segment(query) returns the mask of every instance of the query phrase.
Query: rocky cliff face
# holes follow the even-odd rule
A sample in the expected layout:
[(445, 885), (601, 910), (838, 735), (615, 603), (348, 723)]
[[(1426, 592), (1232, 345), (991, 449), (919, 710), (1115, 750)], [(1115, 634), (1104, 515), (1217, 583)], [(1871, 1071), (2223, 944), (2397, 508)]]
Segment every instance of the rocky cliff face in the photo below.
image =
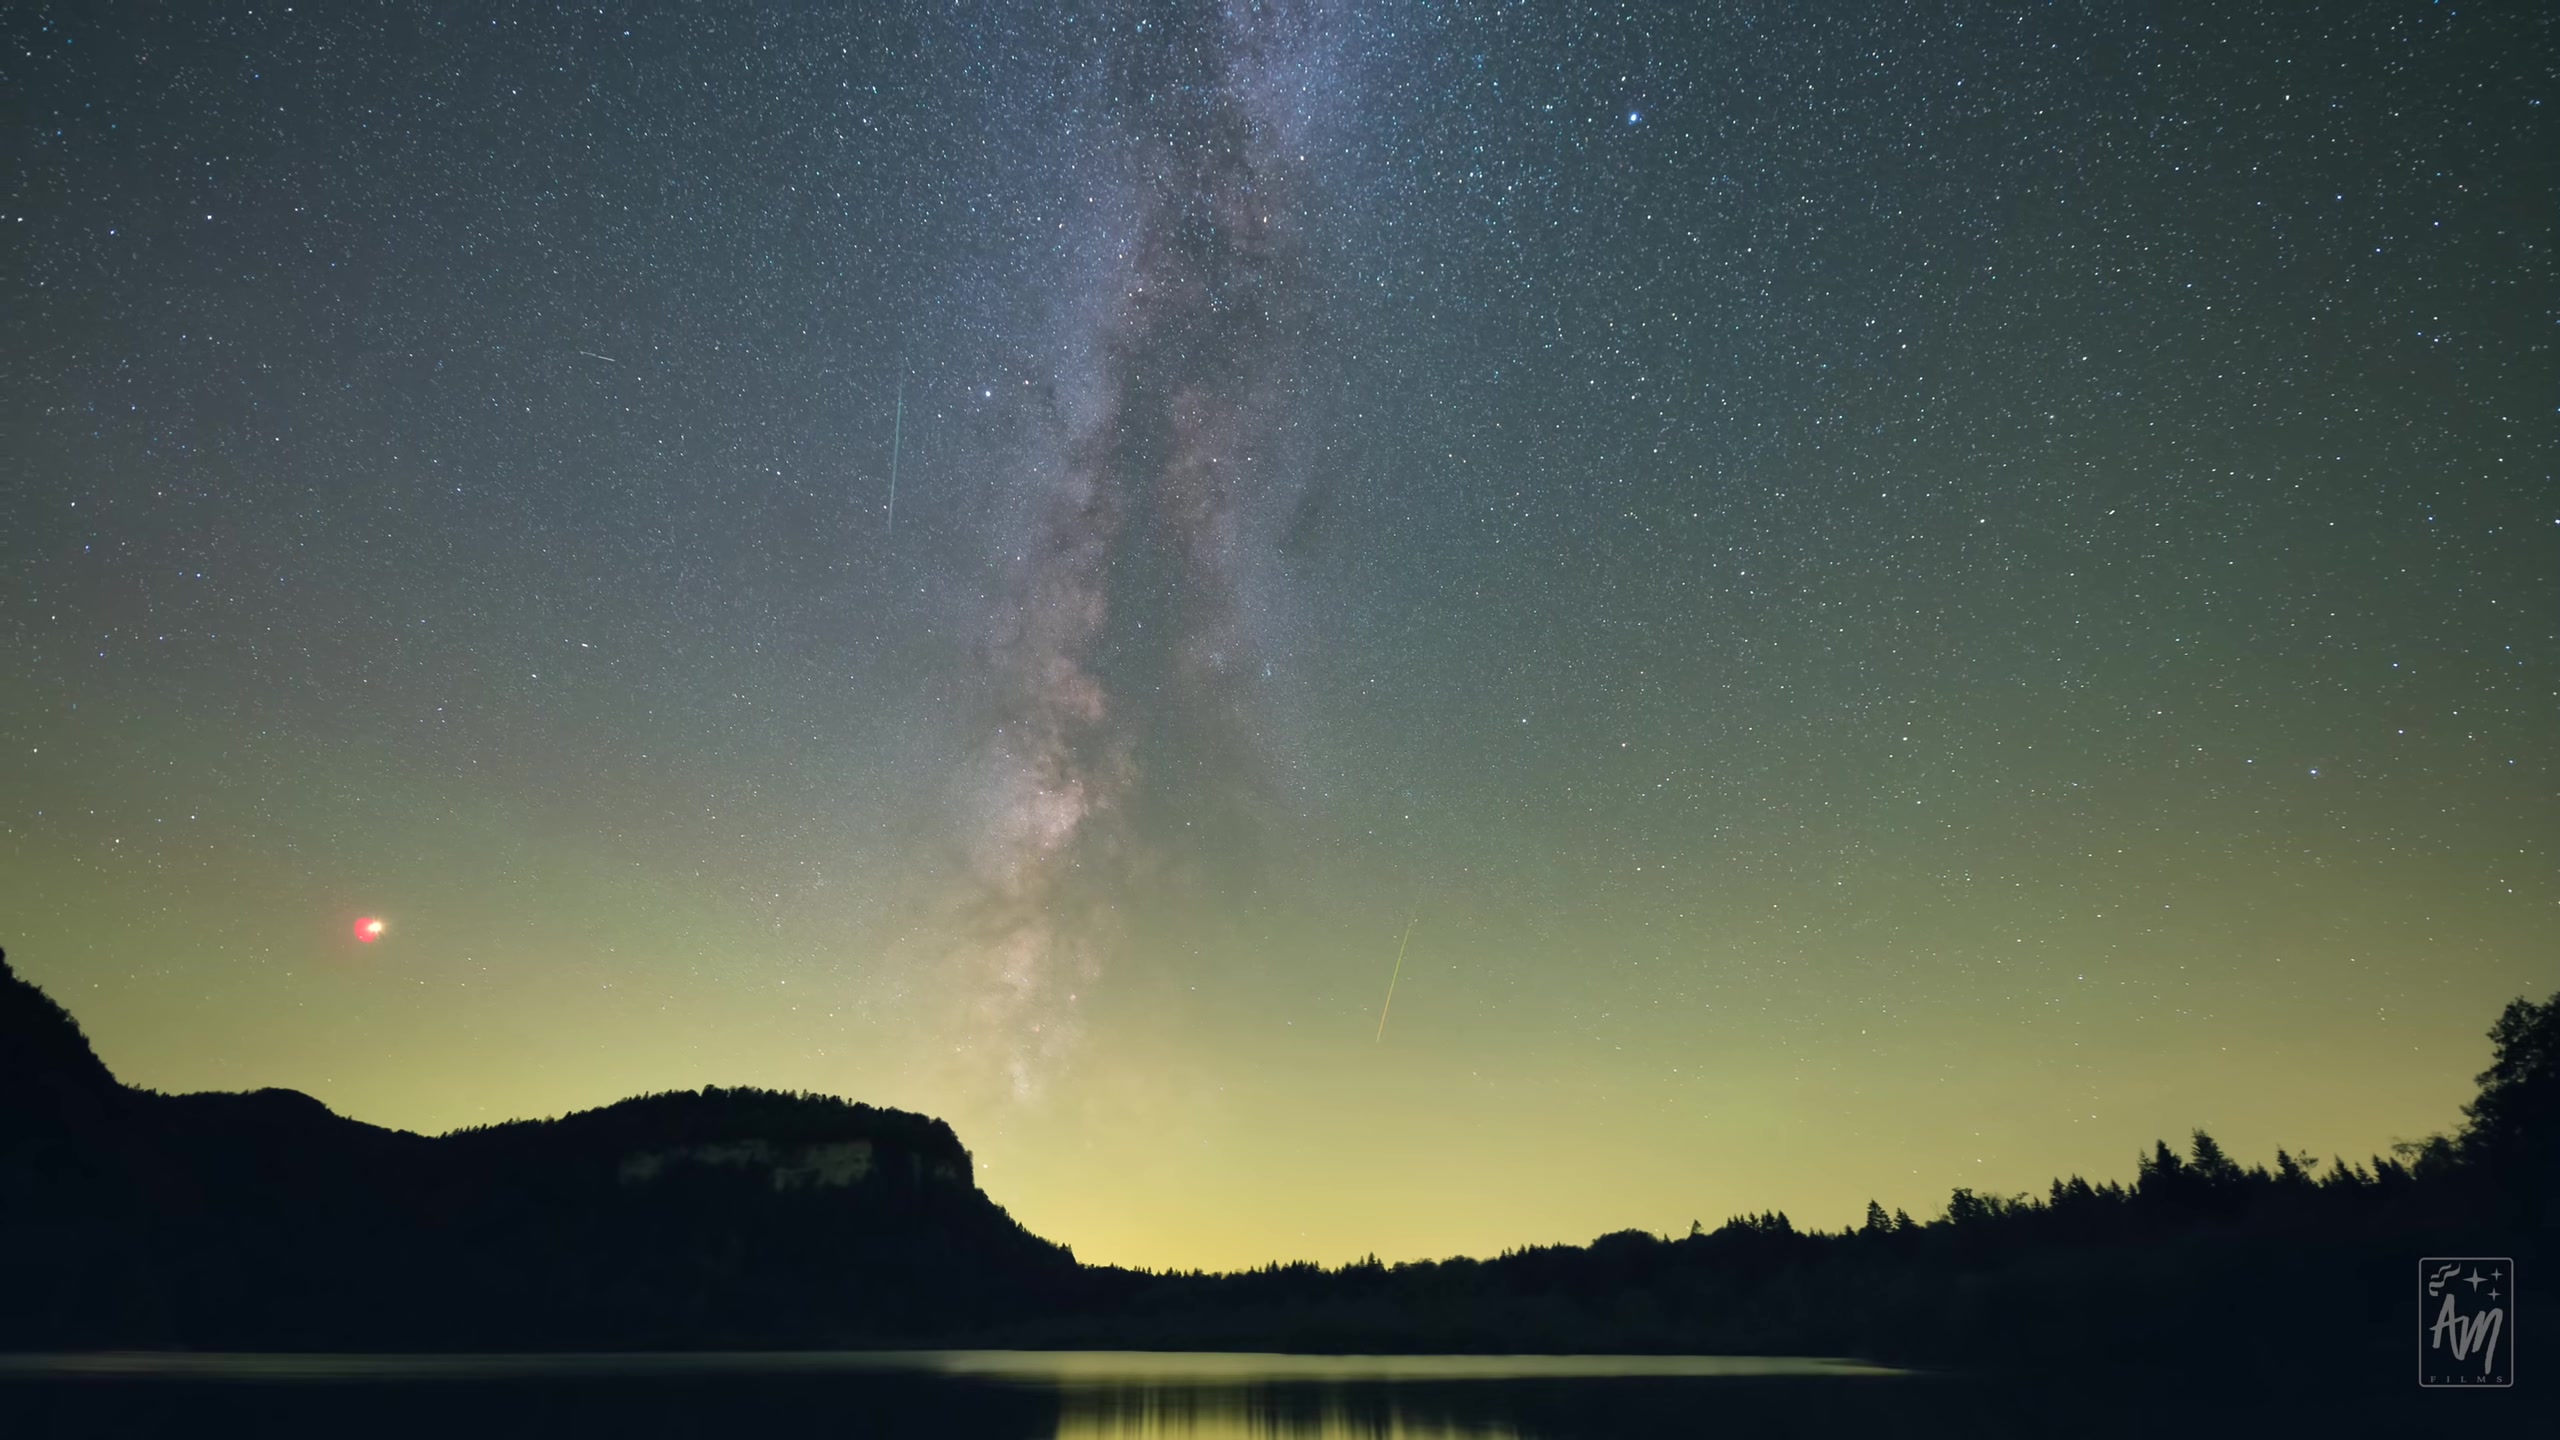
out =
[[(873, 1147), (867, 1139), (781, 1148), (759, 1140), (635, 1151), (623, 1157), (617, 1177), (625, 1185), (650, 1183), (673, 1167), (705, 1165), (734, 1167), (770, 1177), (772, 1188), (781, 1191), (807, 1185), (823, 1188), (845, 1188), (861, 1182), (872, 1172)], [(936, 1178), (948, 1179), (951, 1173), (946, 1166)]]
[(162, 1096), (118, 1084), (67, 1014), (0, 960), (0, 1226), (23, 1242), (0, 1249), (0, 1346), (169, 1345), (336, 1348), (615, 1345), (918, 1343), (999, 1315), (1073, 1276), (1071, 1256), (1021, 1229), (974, 1185), (968, 1152), (942, 1121), (821, 1096), (719, 1088), (645, 1096), (580, 1114), (427, 1137), (361, 1124), (293, 1091)]

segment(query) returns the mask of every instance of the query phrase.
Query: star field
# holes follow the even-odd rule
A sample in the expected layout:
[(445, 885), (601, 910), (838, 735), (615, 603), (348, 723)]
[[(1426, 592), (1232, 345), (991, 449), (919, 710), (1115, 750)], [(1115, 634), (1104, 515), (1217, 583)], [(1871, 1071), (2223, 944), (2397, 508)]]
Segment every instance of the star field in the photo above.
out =
[[(170, 1089), (294, 1086), (357, 1118), (432, 1131), (706, 1082), (818, 1089), (949, 1117), (999, 1202), (1086, 1259), (1180, 1266), (1476, 1252), (1781, 1207), (1806, 1224), (2128, 1170), (2136, 1148), (2204, 1124), (2236, 1152), (2364, 1153), (2453, 1123), (2499, 1004), (2558, 986), (2560, 728), (2553, 21), (2533, 5), (2356, 4), (2264, 16), (2103, 4), (1803, 15), (1710, 5), (1424, 4), (299, 7), (151, 17), (25, 6), (7, 18), (0, 235), (0, 938), (132, 1082)], [(1372, 1037), (1407, 922), (1392, 1025)]]

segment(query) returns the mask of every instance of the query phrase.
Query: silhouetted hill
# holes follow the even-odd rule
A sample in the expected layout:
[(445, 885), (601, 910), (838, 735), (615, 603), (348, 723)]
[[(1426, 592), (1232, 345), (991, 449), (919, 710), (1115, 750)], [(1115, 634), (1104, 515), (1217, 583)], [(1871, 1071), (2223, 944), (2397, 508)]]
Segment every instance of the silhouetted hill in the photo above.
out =
[[(2547, 1237), (2560, 1228), (2560, 1000), (2511, 1004), (2490, 1033), (2496, 1053), (2463, 1129), (2359, 1162), (2291, 1157), (2244, 1167), (2204, 1133), (2136, 1155), (2132, 1180), (2057, 1179), (2041, 1197), (1954, 1191), (1942, 1216), (1922, 1222), (1872, 1204), (1862, 1226), (1834, 1233), (1800, 1229), (1781, 1213), (1742, 1216), (1676, 1240), (1625, 1230), (1590, 1243), (1412, 1264), (1278, 1265), (1232, 1274), (1158, 1274), (1089, 1266), (1023, 1230), (974, 1186), (968, 1153), (940, 1120), (826, 1097), (721, 1089), (644, 1096), (588, 1112), (426, 1137), (359, 1124), (294, 1091), (165, 1096), (119, 1086), (63, 1011), (0, 960), (0, 1348), (91, 1346), (404, 1349), (982, 1344), (1329, 1351), (1655, 1351), (1847, 1354), (1940, 1365), (2079, 1373), (2110, 1364), (2255, 1386), (2268, 1376), (2346, 1385), (2407, 1370), (2416, 1343), (2414, 1274), (2420, 1256), (2513, 1256), (2523, 1310), (2542, 1306)], [(2522, 1325), (2526, 1364), (2540, 1372), (2543, 1327)]]
[(0, 1036), (6, 1043), (0, 1046), (0, 1125), (28, 1124), (58, 1115), (66, 1103), (93, 1101), (118, 1089), (116, 1080), (96, 1055), (74, 1018), (40, 989), (16, 975), (0, 951)]
[(0, 1217), (10, 1241), (0, 1258), (0, 1346), (162, 1345), (320, 1348), (878, 1343), (941, 1336), (1040, 1304), (1075, 1270), (1068, 1253), (1024, 1231), (975, 1188), (968, 1152), (940, 1120), (828, 1098), (743, 1089), (662, 1093), (548, 1121), (523, 1121), (430, 1138), (351, 1121), (298, 1091), (164, 1096), (118, 1084), (67, 1013), (0, 959)]

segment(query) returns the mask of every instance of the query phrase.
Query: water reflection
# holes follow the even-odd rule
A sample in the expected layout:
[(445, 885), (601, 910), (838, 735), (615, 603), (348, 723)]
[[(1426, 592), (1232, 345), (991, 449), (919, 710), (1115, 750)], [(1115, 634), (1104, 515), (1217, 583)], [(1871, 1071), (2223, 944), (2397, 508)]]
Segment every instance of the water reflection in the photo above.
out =
[(807, 1351), (379, 1354), (122, 1351), (0, 1354), (0, 1378), (217, 1379), (267, 1381), (446, 1381), (863, 1374), (910, 1374), (1062, 1387), (1251, 1387), (1277, 1385), (1425, 1382), (1776, 1377), (1890, 1377), (1910, 1372), (1853, 1360), (1814, 1357), (1655, 1355), (1331, 1355), (1242, 1352), (946, 1350), (905, 1351)]
[(1055, 1440), (1527, 1440), (1525, 1432), (1503, 1421), (1469, 1422), (1438, 1414), (1411, 1414), (1391, 1396), (1356, 1396), (1161, 1389), (1120, 1392), (1070, 1392), (1064, 1396)]
[(1557, 1396), (1615, 1382), (1885, 1377), (1903, 1373), (1858, 1362), (1800, 1357), (1459, 1355), (1359, 1356), (1200, 1352), (978, 1352), (926, 1352), (903, 1357), (901, 1363), (942, 1375), (1054, 1390), (1060, 1404), (1056, 1440), (1536, 1440), (1542, 1433), (1508, 1412), (1528, 1395)]
[[(0, 1437), (178, 1434), (493, 1440), (510, 1435), (648, 1440), (657, 1436), (932, 1437), (937, 1440), (1614, 1440), (1670, 1435), (1920, 1437), (2073, 1434), (2077, 1437), (2433, 1433), (2446, 1416), (2441, 1393), (2417, 1391), (2398, 1370), (2280, 1385), (2247, 1368), (2228, 1376), (1924, 1376), (1823, 1359), (1699, 1357), (1318, 1356), (1068, 1352), (949, 1351), (558, 1355), (239, 1355), (178, 1353), (0, 1356)], [(2462, 1394), (2482, 1434), (2537, 1434), (2499, 1396)]]
[(1253, 1352), (1040, 1351), (920, 1351), (841, 1354), (836, 1361), (925, 1370), (948, 1375), (1065, 1385), (1256, 1386), (1277, 1384), (1769, 1377), (1885, 1377), (1910, 1373), (1856, 1360), (1783, 1356), (1616, 1355), (1335, 1355)]
[(1649, 1435), (1690, 1430), (1704, 1408), (1732, 1418), (1772, 1402), (1791, 1417), (1841, 1402), (1843, 1393), (1895, 1388), (1897, 1372), (1849, 1362), (1796, 1358), (1548, 1356), (1325, 1356), (1227, 1353), (939, 1351), (528, 1355), (253, 1355), (170, 1352), (0, 1356), (0, 1415), (36, 1413), (52, 1422), (27, 1433), (132, 1434), (180, 1422), (198, 1432), (238, 1420), (269, 1436), (413, 1433), (420, 1436), (593, 1433), (617, 1436), (737, 1433), (1083, 1440), (1546, 1440), (1559, 1436)]

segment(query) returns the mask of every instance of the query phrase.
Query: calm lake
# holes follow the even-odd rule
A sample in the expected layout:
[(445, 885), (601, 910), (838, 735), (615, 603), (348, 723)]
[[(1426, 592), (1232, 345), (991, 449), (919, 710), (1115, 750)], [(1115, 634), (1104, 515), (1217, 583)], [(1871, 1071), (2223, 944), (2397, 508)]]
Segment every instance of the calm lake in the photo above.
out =
[(2332, 1416), (2351, 1433), (2453, 1420), (2476, 1425), (2507, 1404), (2492, 1395), (2351, 1394), (2274, 1377), (2238, 1386), (2150, 1380), (1998, 1382), (1814, 1358), (1637, 1356), (1350, 1356), (1137, 1352), (929, 1351), (462, 1356), (232, 1355), (158, 1352), (0, 1357), (0, 1435), (499, 1436), (917, 1436), (1062, 1440), (1538, 1440), (1543, 1437), (2095, 1434), (2301, 1433), (2305, 1422)]

